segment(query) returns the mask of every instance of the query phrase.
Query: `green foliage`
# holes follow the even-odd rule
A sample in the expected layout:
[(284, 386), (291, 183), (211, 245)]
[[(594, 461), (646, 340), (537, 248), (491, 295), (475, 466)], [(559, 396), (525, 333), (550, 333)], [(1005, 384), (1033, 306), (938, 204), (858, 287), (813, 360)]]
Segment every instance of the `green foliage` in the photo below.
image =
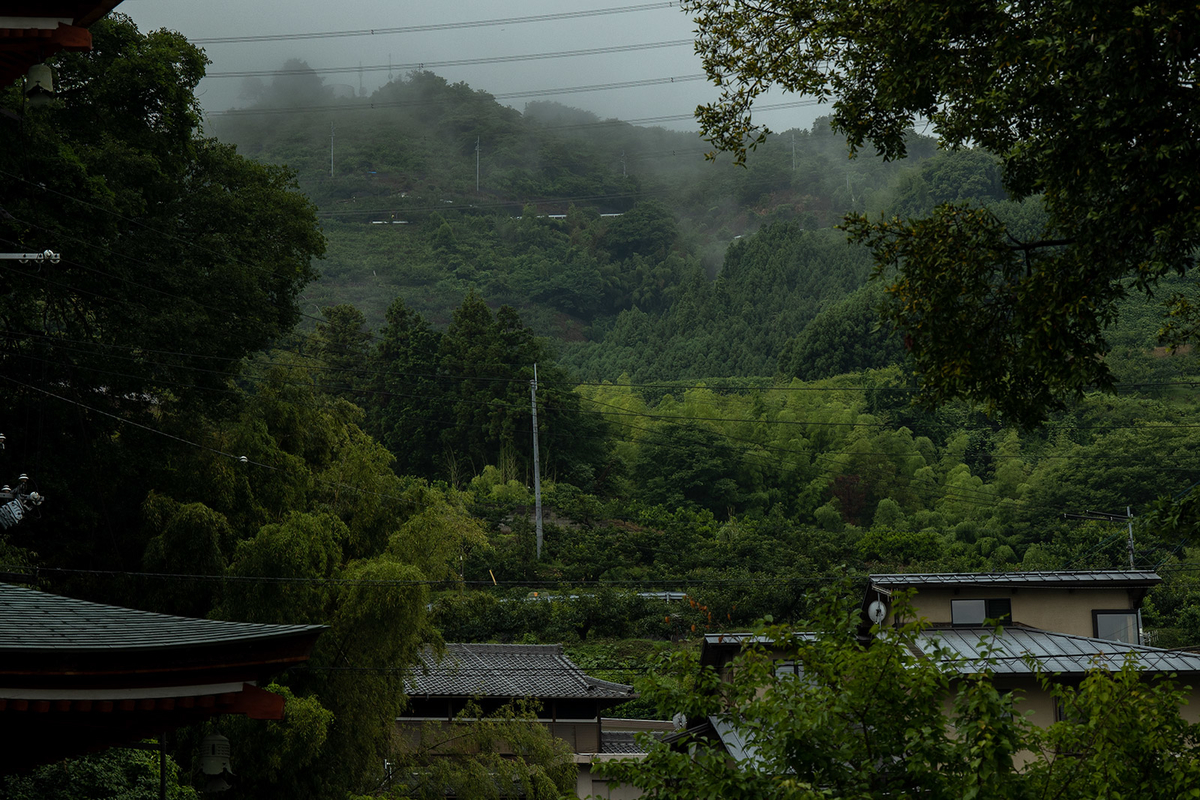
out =
[(445, 333), (433, 331), (423, 317), (410, 311), (399, 298), (388, 311), (389, 323), (371, 357), (364, 398), (369, 428), (398, 456), (397, 471), (442, 477), (459, 486), (491, 465), (499, 469), (503, 479), (532, 483), (532, 447), (530, 386), (536, 366), (538, 383), (538, 422), (543, 472), (587, 485), (605, 459), (604, 425), (597, 417), (580, 414), (580, 397), (570, 390), (566, 373), (553, 363), (543, 341), (534, 336), (511, 307), (503, 306), (494, 314), (480, 296), (470, 293), (457, 310)]
[[(119, 420), (159, 428), (164, 417), (212, 412), (223, 404), (228, 379), (239, 371), (241, 359), (285, 335), (299, 319), (298, 297), (325, 246), (311, 205), (286, 168), (253, 162), (238, 155), (232, 146), (201, 136), (195, 88), (207, 64), (203, 52), (169, 30), (142, 34), (126, 16), (110, 15), (90, 27), (94, 47), (86, 52), (63, 52), (53, 59), (58, 100), (46, 108), (0, 119), (0, 236), (7, 252), (54, 250), (64, 256), (58, 265), (4, 261), (0, 364), (7, 381), (0, 389), (7, 415), (6, 434), (25, 458), (40, 454), (38, 478), (55, 487), (57, 536), (40, 544), (44, 557), (93, 566), (140, 564), (144, 542), (136, 535), (114, 539), (94, 536), (98, 525), (135, 532), (147, 485), (162, 468), (157, 449)], [(5, 107), (19, 107), (20, 87), (15, 85), (0, 92)]]
[[(158, 800), (160, 796), (160, 755), (152, 750), (111, 749), (104, 752), (40, 767), (26, 775), (5, 777), (3, 784), (4, 796), (10, 800)], [(200, 796), (193, 788), (179, 783), (180, 771), (175, 761), (169, 757), (166, 762), (166, 799), (171, 800), (196, 800)]]
[(1165, 799), (1195, 795), (1200, 763), (1196, 756), (1197, 736), (1196, 726), (1184, 720), (1179, 711), (1187, 701), (1187, 691), (1169, 679), (1147, 681), (1131, 658), (1117, 674), (1094, 670), (1077, 686), (1055, 684), (1046, 676), (1042, 676), (1043, 687), (1052, 694), (1065, 720), (1042, 731), (1032, 731), (1030, 747), (1053, 755), (1026, 765), (1027, 781), (1047, 796), (1090, 798), (1133, 796)]
[[(1199, 187), (1192, 167), (1196, 115), (1184, 98), (1191, 93), (1193, 62), (1198, 16), (1195, 7), (1061, 4), (1048, 14), (1036, 2), (995, 6), (910, 3), (884, 14), (863, 0), (781, 0), (744, 7), (713, 0), (692, 0), (685, 5), (697, 18), (699, 51), (722, 96), (697, 111), (703, 132), (719, 147), (743, 157), (759, 129), (750, 120), (754, 100), (771, 87), (833, 101), (833, 123), (855, 151), (869, 142), (887, 159), (905, 155), (907, 131), (917, 119), (929, 119), (945, 148), (975, 147), (999, 160), (1004, 187), (1014, 200), (1041, 196), (1047, 224), (1028, 238), (1018, 238), (995, 218), (954, 204), (911, 222), (851, 218), (852, 235), (873, 245), (881, 270), (897, 269), (895, 322), (912, 341), (915, 363), (933, 399), (969, 398), (1028, 425), (1090, 387), (1111, 385), (1111, 372), (1098, 357), (1109, 350), (1103, 332), (1114, 321), (1117, 302), (1128, 289), (1149, 294), (1163, 275), (1188, 271), (1200, 241)], [(1176, 295), (1174, 307), (1183, 331), (1192, 331), (1188, 296)], [(780, 52), (797, 53), (794, 59), (778, 60)], [(933, 189), (949, 202), (953, 193)]]
[(879, 284), (870, 284), (857, 290), (819, 313), (792, 342), (788, 343), (780, 356), (779, 372), (809, 381), (843, 374), (880, 368), (905, 361), (905, 352), (900, 340), (880, 325), (878, 310), (885, 298)]
[(1065, 397), (1079, 398), (1089, 387), (1111, 388), (1112, 376), (1104, 361), (1094, 356), (1107, 350), (1103, 330), (1116, 319), (1116, 302), (1125, 292), (1120, 283), (1098, 283), (1094, 274), (1071, 250), (1044, 255), (1013, 245), (1003, 224), (991, 211), (963, 205), (941, 205), (929, 217), (914, 221), (891, 220), (872, 224), (863, 216), (849, 217), (846, 225), (852, 239), (870, 247), (876, 260), (876, 277), (897, 274), (888, 291), (894, 302), (884, 306), (884, 317), (902, 331), (915, 369), (922, 377), (926, 397), (934, 404), (961, 397), (980, 403), (989, 412), (1027, 427), (1042, 420), (1048, 410), (1062, 408)]
[[(637, 683), (642, 693), (657, 702), (662, 713), (684, 712), (690, 721), (708, 721), (740, 749), (726, 750), (716, 737), (704, 735), (696, 724), (672, 744), (652, 743), (645, 761), (611, 761), (598, 768), (605, 777), (638, 787), (649, 798), (884, 798), (901, 796), (1008, 799), (1034, 797), (1084, 798), (1141, 796), (1178, 797), (1190, 792), (1199, 770), (1196, 728), (1179, 715), (1185, 694), (1168, 679), (1149, 680), (1131, 663), (1117, 673), (1091, 671), (1078, 687), (1062, 685), (1043, 674), (1043, 686), (1067, 708), (1068, 720), (1038, 730), (1020, 713), (1020, 699), (994, 682), (988, 667), (959, 676), (951, 653), (937, 649), (918, 657), (909, 642), (922, 631), (919, 623), (872, 629), (869, 644), (859, 638), (859, 603), (826, 591), (815, 615), (800, 628), (762, 627), (725, 668), (699, 664), (695, 655), (681, 651), (664, 660), (661, 671)], [(979, 660), (986, 665), (991, 655), (985, 643)]]
[[(152, 491), (143, 507), (147, 530), (158, 532), (148, 541), (143, 558), (144, 567), (150, 572), (218, 576), (224, 574), (233, 546), (233, 533), (227, 519), (200, 502), (183, 505)], [(215, 597), (211, 584), (174, 583), (155, 588), (163, 594), (153, 603), (165, 611), (185, 616), (205, 616), (211, 608)]]
[(400, 732), (394, 766), (387, 784), (386, 797), (432, 800), (450, 796), (496, 800), (507, 797), (524, 797), (533, 800), (557, 800), (573, 792), (577, 770), (566, 742), (553, 736), (544, 724), (538, 723), (539, 709), (535, 703), (520, 700), (484, 715), (478, 705), (469, 703), (452, 723), (428, 722), (420, 729)]
[[(627, 126), (562, 125), (562, 119), (591, 119), (586, 113), (533, 102), (522, 116), (465, 86), (419, 71), (380, 89), (363, 113), (337, 115), (337, 175), (328, 175), (329, 119), (315, 113), (286, 117), (273, 112), (289, 104), (287, 87), (265, 87), (245, 110), (214, 118), (217, 132), (260, 160), (291, 165), (324, 214), (330, 246), (321, 281), (308, 294), (318, 306), (355, 305), (372, 327), (383, 323), (389, 301), (397, 297), (440, 330), (471, 290), (492, 305), (511, 304), (535, 332), (561, 342), (564, 360), (591, 378), (613, 378), (626, 371), (640, 380), (772, 373), (783, 348), (823, 306), (862, 286), (868, 270), (865, 250), (852, 250), (827, 226), (846, 210), (885, 207), (893, 183), (911, 167), (865, 158), (848, 163), (845, 148), (824, 121), (765, 141), (744, 170), (727, 163), (708, 164), (696, 135)], [(912, 134), (913, 161), (933, 153), (933, 141)], [(475, 136), (480, 136), (481, 188), (475, 190)], [(428, 113), (413, 114), (411, 102), (421, 103)], [(726, 251), (742, 253), (726, 262)]]
[(680, 425), (673, 427), (669, 439), (664, 436), (654, 437), (642, 445), (634, 469), (634, 477), (641, 488), (640, 494), (648, 501), (672, 508), (706, 509), (719, 514), (743, 503), (733, 477), (739, 471), (734, 450), (716, 435), (699, 427)]
[(265, 722), (252, 720), (239, 716), (230, 716), (192, 730), (193, 745), (198, 747), (204, 736), (211, 732), (217, 732), (230, 740), (235, 790), (247, 796), (263, 796), (283, 789), (294, 793), (315, 791), (320, 784), (325, 748), (334, 714), (322, 706), (317, 698), (298, 696), (286, 685), (273, 683), (263, 688), (285, 698), (285, 715), (282, 720)]

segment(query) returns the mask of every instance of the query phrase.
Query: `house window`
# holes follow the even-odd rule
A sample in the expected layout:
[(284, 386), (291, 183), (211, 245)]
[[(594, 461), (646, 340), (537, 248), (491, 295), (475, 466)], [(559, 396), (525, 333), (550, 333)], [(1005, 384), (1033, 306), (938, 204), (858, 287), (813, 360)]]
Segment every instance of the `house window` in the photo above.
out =
[(794, 677), (800, 674), (800, 670), (796, 662), (791, 660), (778, 660), (774, 662), (774, 673), (776, 677)]
[(1138, 617), (1137, 613), (1133, 611), (1093, 611), (1095, 634), (1096, 638), (1133, 644), (1140, 644)]
[(1073, 704), (1071, 706), (1065, 705), (1061, 697), (1055, 700), (1055, 722), (1065, 722), (1073, 724), (1083, 724), (1087, 720)]
[(951, 621), (953, 626), (979, 627), (985, 625), (987, 621), (1009, 621), (1011, 617), (1011, 600), (1005, 599), (985, 599), (951, 600)]

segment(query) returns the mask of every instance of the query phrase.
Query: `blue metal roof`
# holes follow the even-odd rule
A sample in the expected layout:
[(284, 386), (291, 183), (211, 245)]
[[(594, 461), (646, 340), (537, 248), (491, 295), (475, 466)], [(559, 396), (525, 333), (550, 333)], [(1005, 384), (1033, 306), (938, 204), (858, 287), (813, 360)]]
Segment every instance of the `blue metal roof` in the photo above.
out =
[(932, 585), (961, 586), (971, 585), (982, 586), (1025, 587), (1147, 587), (1157, 585), (1162, 579), (1156, 572), (1143, 570), (1091, 570), (1087, 571), (1042, 571), (975, 573), (935, 573), (879, 574), (870, 576), (870, 586), (885, 589)]
[[(1015, 626), (1003, 629), (999, 635), (989, 628), (949, 628), (929, 629), (915, 637), (914, 646), (921, 653), (932, 656), (939, 645), (949, 651), (950, 665), (961, 674), (973, 674), (989, 668), (996, 675), (1012, 674), (1032, 675), (1037, 665), (1045, 672), (1055, 674), (1081, 674), (1093, 669), (1115, 670), (1122, 667), (1127, 657), (1133, 658), (1138, 670), (1155, 673), (1200, 673), (1200, 653), (1171, 650)], [(981, 647), (990, 649), (991, 661), (981, 659)]]

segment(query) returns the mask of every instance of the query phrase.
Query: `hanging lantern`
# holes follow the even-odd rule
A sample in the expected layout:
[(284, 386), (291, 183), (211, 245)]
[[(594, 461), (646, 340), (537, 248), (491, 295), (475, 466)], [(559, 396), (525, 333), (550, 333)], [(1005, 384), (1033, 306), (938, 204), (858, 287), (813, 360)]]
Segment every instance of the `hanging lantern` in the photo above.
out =
[(201, 755), (200, 760), (201, 770), (209, 779), (203, 791), (210, 792), (226, 791), (231, 785), (225, 780), (226, 776), (232, 776), (230, 757), (230, 744), (227, 738), (218, 734), (207, 735), (202, 741), (200, 751)]
[(31, 65), (26, 77), (24, 91), (29, 106), (36, 107), (48, 105), (54, 98), (52, 71), (45, 63)]

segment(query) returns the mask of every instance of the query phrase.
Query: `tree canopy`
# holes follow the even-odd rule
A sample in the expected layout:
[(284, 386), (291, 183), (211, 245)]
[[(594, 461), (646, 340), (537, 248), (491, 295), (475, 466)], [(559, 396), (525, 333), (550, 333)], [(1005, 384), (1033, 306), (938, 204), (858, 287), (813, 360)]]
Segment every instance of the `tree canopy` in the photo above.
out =
[[(667, 713), (684, 712), (690, 722), (709, 722), (723, 737), (705, 736), (703, 726), (693, 726), (670, 742), (653, 742), (645, 761), (609, 762), (596, 767), (606, 777), (641, 788), (650, 800), (745, 797), (799, 800), (913, 797), (1012, 800), (1139, 797), (1172, 798), (1188, 796), (1199, 774), (1196, 727), (1179, 716), (1186, 693), (1169, 679), (1149, 679), (1131, 664), (1116, 672), (1095, 669), (1075, 685), (1041, 675), (1041, 686), (1063, 710), (1063, 720), (1041, 729), (1024, 715), (1020, 695), (993, 682), (986, 644), (971, 669), (960, 674), (948, 652), (915, 655), (909, 644), (925, 623), (873, 629), (869, 645), (860, 639), (858, 603), (828, 591), (803, 633), (776, 626), (762, 628), (725, 669), (699, 664), (695, 652), (669, 655), (664, 671), (644, 678), (639, 687)], [(738, 745), (726, 749), (720, 738)]]
[[(853, 152), (869, 143), (888, 159), (905, 156), (908, 130), (920, 120), (932, 125), (945, 148), (978, 147), (999, 158), (1004, 188), (1015, 199), (1040, 198), (1048, 214), (1044, 229), (1032, 236), (1017, 236), (991, 212), (948, 204), (923, 220), (850, 218), (851, 237), (871, 246), (893, 299), (884, 314), (901, 327), (929, 399), (969, 398), (1022, 423), (1036, 422), (1067, 398), (1112, 383), (1104, 331), (1115, 319), (1117, 302), (1129, 289), (1148, 293), (1169, 273), (1187, 273), (1200, 243), (1200, 180), (1194, 168), (1200, 114), (1196, 101), (1200, 40), (1200, 10), (1183, 4), (1055, 3), (868, 2), (864, 0), (770, 0), (759, 4), (688, 0), (698, 26), (697, 46), (709, 76), (722, 89), (719, 99), (696, 110), (704, 133), (718, 147), (743, 157), (765, 130), (752, 121), (753, 102), (772, 86), (833, 102), (833, 127), (846, 135)], [(1165, 336), (1194, 334), (1196, 310), (1187, 292), (1173, 297)]]
[[(267, 348), (299, 321), (298, 293), (315, 274), (311, 261), (325, 249), (313, 208), (286, 168), (256, 163), (202, 133), (195, 87), (204, 74), (205, 54), (178, 34), (163, 30), (143, 34), (127, 17), (113, 15), (92, 25), (93, 50), (56, 56), (58, 99), (46, 107), (0, 116), (0, 251), (60, 253), (59, 263), (0, 260), (0, 388), (13, 455), (61, 500), (53, 535), (38, 542), (44, 554), (72, 548), (86, 562), (97, 523), (135, 530), (149, 474), (162, 473), (162, 449), (127, 450), (137, 425), (157, 425), (172, 415), (210, 410), (230, 401), (229, 383), (246, 355)], [(19, 108), (19, 88), (0, 89), (0, 104)], [(136, 562), (140, 549), (97, 545)]]

